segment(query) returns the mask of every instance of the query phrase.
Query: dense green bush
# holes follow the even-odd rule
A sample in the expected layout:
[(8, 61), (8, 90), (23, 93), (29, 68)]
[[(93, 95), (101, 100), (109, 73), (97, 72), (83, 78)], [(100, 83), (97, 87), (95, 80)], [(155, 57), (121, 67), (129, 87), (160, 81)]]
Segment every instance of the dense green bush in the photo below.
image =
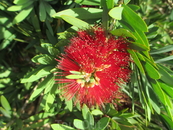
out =
[[(0, 43), (0, 66), (1, 70), (0, 77), (0, 128), (3, 130), (28, 130), (35, 129), (73, 130), (77, 129), (96, 130), (137, 130), (141, 129), (146, 130), (166, 130), (173, 130), (173, 106), (172, 102), (173, 94), (173, 17), (173, 3), (169, 0), (75, 0), (0, 0)], [(64, 46), (68, 45), (68, 41), (67, 37), (75, 35), (76, 31), (83, 29), (84, 30), (95, 26), (101, 26), (109, 33), (113, 35), (126, 37), (131, 43), (128, 50), (133, 61), (130, 66), (132, 71), (130, 80), (126, 85), (122, 86), (120, 98), (117, 101), (117, 106), (110, 103), (104, 104), (104, 107), (82, 105), (73, 103), (75, 99), (69, 100), (63, 97), (61, 91), (62, 83), (58, 83), (55, 79), (60, 78), (57, 74), (59, 70), (57, 66), (59, 57), (64, 53)]]

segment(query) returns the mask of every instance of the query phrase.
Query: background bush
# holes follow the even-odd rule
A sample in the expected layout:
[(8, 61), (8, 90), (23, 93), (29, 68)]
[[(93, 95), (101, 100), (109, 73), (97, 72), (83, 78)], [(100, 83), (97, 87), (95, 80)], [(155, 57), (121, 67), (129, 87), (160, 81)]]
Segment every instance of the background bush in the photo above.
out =
[[(108, 1), (104, 0), (16, 0), (0, 0), (0, 43), (0, 72), (0, 113), (0, 128), (3, 130), (28, 130), (35, 129), (44, 130), (48, 129), (61, 130), (86, 129), (91, 130), (99, 130), (103, 129), (108, 130), (125, 130), (152, 129), (156, 130), (173, 129), (173, 106), (172, 102), (173, 94), (173, 44), (173, 4), (171, 0), (112, 0)], [(124, 94), (120, 100), (121, 107), (116, 108), (111, 104), (107, 104), (104, 109), (94, 108), (89, 108), (85, 105), (81, 107), (79, 105), (74, 106), (72, 100), (67, 100), (61, 97), (59, 88), (60, 84), (55, 83), (55, 72), (59, 71), (56, 67), (58, 63), (55, 59), (63, 52), (63, 47), (67, 45), (66, 34), (72, 34), (79, 29), (83, 29), (88, 25), (92, 26), (101, 24), (109, 30), (113, 30), (112, 35), (123, 35), (137, 39), (129, 51), (134, 61), (132, 68), (133, 72), (131, 80), (128, 85), (123, 87)]]

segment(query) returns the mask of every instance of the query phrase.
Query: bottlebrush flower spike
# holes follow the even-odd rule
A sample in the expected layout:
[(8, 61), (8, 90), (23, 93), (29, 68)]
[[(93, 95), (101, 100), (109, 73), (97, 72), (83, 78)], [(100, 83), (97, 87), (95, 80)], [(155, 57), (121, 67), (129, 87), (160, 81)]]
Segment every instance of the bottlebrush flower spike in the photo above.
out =
[(128, 82), (131, 71), (129, 67), (131, 61), (130, 56), (127, 50), (129, 44), (125, 38), (121, 37), (117, 38), (111, 34), (105, 35), (105, 30), (100, 27), (94, 27), (93, 29), (87, 30), (81, 30), (77, 32), (77, 36), (72, 37), (68, 46), (64, 50), (65, 54), (63, 54), (60, 60), (57, 60), (59, 63), (57, 67), (63, 72), (59, 72), (61, 76), (61, 79), (56, 79), (59, 83), (63, 83), (64, 85), (62, 88), (63, 92), (63, 96), (68, 99), (75, 97), (75, 100), (81, 104), (86, 104), (90, 106), (97, 105), (101, 106), (105, 103), (110, 103), (117, 97), (116, 94), (119, 90), (120, 86), (125, 83)]

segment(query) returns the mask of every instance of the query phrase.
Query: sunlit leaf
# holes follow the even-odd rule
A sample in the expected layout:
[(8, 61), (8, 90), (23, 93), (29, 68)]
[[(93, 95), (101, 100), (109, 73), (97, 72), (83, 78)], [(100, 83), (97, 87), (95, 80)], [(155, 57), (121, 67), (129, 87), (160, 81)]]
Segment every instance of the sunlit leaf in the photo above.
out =
[(38, 86), (36, 89), (36, 91), (35, 89), (29, 99), (31, 101), (33, 101), (36, 97), (40, 95), (40, 93), (47, 87), (45, 86), (50, 86), (54, 84), (55, 83), (54, 76), (52, 75), (50, 75), (44, 79)]
[(83, 29), (89, 27), (89, 24), (77, 18), (66, 15), (61, 15), (62, 20), (63, 19), (70, 24), (75, 26), (81, 29)]
[(10, 11), (19, 11), (30, 6), (32, 3), (33, 5), (33, 1), (27, 1), (25, 4), (17, 5), (10, 6), (7, 10)]
[(74, 119), (74, 122), (73, 123), (76, 128), (84, 130), (85, 129), (84, 122), (83, 121), (78, 119)]
[(14, 24), (18, 23), (24, 20), (30, 13), (33, 9), (33, 6), (29, 6), (29, 7), (23, 10), (18, 14), (16, 16), (13, 21), (13, 25)]
[(52, 17), (57, 18), (61, 18), (62, 15), (67, 15), (73, 17), (75, 17), (81, 19), (96, 19), (101, 18), (102, 14), (102, 9), (92, 8), (74, 8), (72, 9), (67, 9), (59, 12), (53, 15)]
[(5, 110), (10, 111), (11, 109), (10, 105), (6, 98), (2, 95), (0, 98), (1, 100), (0, 99), (1, 103), (1, 104)]
[(65, 102), (67, 106), (67, 108), (70, 109), (68, 110), (72, 112), (73, 108), (73, 104), (72, 100), (65, 100)]
[(100, 5), (100, 0), (91, 0), (93, 1), (89, 0), (75, 0), (75, 2), (83, 5), (91, 5), (89, 6), (93, 5), (97, 6)]
[(30, 1), (31, 0), (14, 0), (13, 3), (16, 4), (20, 4), (18, 5), (23, 4)]
[(71, 74), (73, 75), (70, 75), (64, 76), (68, 79), (77, 79), (84, 78), (84, 75), (79, 75)]
[(51, 124), (52, 129), (55, 130), (77, 130), (69, 126), (61, 124)]
[(47, 97), (46, 99), (45, 110), (48, 111), (49, 111), (49, 110), (53, 104), (53, 103), (55, 99), (55, 94), (51, 92), (50, 92)]
[(98, 109), (95, 109), (91, 111), (91, 114), (96, 116), (101, 115), (103, 115), (103, 112), (102, 111)]
[(115, 7), (109, 11), (109, 15), (113, 18), (119, 20), (123, 19), (122, 18), (122, 15), (123, 7)]
[(25, 77), (21, 79), (21, 83), (32, 82), (37, 80), (41, 78), (42, 77), (46, 76), (51, 73), (50, 71), (55, 67), (53, 66), (39, 66), (39, 67), (32, 71), (27, 74), (26, 75)]
[(53, 58), (46, 54), (42, 54), (40, 55), (36, 55), (36, 56), (32, 58), (32, 61), (36, 63), (45, 64), (43, 65), (52, 64), (55, 60)]

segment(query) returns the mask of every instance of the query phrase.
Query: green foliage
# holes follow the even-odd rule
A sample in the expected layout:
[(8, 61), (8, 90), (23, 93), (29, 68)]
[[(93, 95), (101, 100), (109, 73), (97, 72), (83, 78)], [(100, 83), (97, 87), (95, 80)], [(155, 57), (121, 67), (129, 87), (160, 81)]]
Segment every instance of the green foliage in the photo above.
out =
[[(79, 129), (86, 130), (131, 130), (136, 129), (147, 130), (154, 129), (156, 130), (173, 129), (173, 105), (172, 101), (173, 97), (173, 50), (173, 32), (172, 1), (148, 0), (65, 0), (0, 0), (0, 9), (1, 13), (0, 20), (0, 29), (1, 33), (0, 40), (0, 59), (0, 128), (5, 129), (22, 129), (24, 130), (37, 129), (41, 130), (46, 128), (56, 130), (75, 130)], [(103, 108), (95, 107), (90, 108), (86, 105), (80, 106), (74, 99), (64, 99), (61, 94), (63, 84), (57, 84), (55, 79), (59, 78), (57, 66), (59, 58), (63, 52), (64, 46), (68, 44), (66, 37), (75, 34), (75, 30), (90, 28), (95, 25), (101, 25), (110, 33), (116, 37), (120, 36), (125, 37), (130, 43), (128, 50), (133, 61), (131, 65), (132, 75), (129, 84), (122, 86), (122, 90), (129, 100), (126, 100), (125, 96), (116, 101), (116, 105), (112, 104), (106, 104)], [(80, 71), (71, 71), (71, 75), (66, 76), (66, 78), (73, 79), (84, 78)]]

